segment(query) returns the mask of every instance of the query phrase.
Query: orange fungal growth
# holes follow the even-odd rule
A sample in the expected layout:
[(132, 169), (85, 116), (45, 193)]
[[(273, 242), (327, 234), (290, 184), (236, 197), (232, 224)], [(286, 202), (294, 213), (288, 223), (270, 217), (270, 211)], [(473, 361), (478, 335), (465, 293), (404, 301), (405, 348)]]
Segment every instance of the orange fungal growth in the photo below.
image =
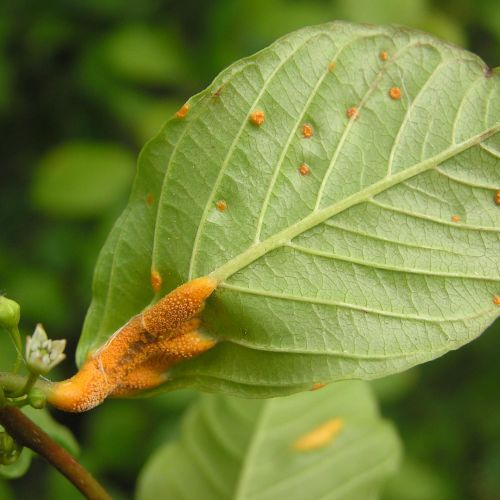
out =
[(52, 384), (47, 394), (47, 400), (57, 408), (72, 412), (82, 412), (99, 405), (106, 397), (130, 394), (144, 388), (154, 387), (167, 379), (165, 373), (172, 365), (197, 355), (214, 346), (214, 341), (205, 339), (198, 332), (200, 321), (196, 316), (203, 310), (204, 302), (217, 286), (216, 280), (208, 277), (201, 277), (188, 282), (174, 290), (152, 306), (132, 318), (109, 338), (107, 342), (87, 359), (77, 374), (67, 380)]
[(176, 117), (181, 119), (185, 117), (189, 111), (190, 107), (189, 104), (185, 103), (176, 113)]
[(302, 163), (299, 168), (298, 170), (301, 176), (305, 176), (309, 174), (310, 172), (310, 168), (307, 164), (303, 163)]
[(159, 272), (155, 270), (151, 270), (151, 277), (150, 275), (152, 289), (153, 289), (155, 293), (158, 293), (161, 289), (163, 281), (163, 280)]
[(227, 202), (224, 200), (220, 200), (216, 202), (216, 209), (220, 212), (225, 212), (227, 208)]
[(265, 115), (264, 111), (260, 110), (256, 110), (251, 113), (249, 119), (252, 124), (256, 126), (260, 126), (264, 123), (265, 119)]
[(344, 422), (342, 418), (335, 418), (327, 421), (301, 437), (293, 444), (293, 448), (295, 451), (304, 452), (315, 450), (326, 446), (331, 443), (341, 430), (343, 428)]
[(357, 107), (353, 107), (355, 106), (348, 108), (346, 112), (346, 116), (350, 119), (354, 119), (357, 118), (358, 114), (358, 110)]
[(460, 222), (461, 218), (459, 215), (453, 215), (451, 218), (452, 221), (455, 222)]
[(496, 306), (500, 306), (500, 297), (499, 295), (495, 295), (493, 298), (493, 302)]
[(313, 127), (309, 124), (307, 123), (302, 126), (302, 134), (304, 138), (311, 138), (313, 135)]
[(155, 335), (166, 335), (179, 327), (186, 321), (192, 318), (203, 310), (204, 302), (216, 288), (217, 283), (214, 279), (207, 277), (203, 277), (191, 281), (177, 288), (152, 306), (145, 310), (142, 314), (143, 325), (148, 332)]
[(379, 59), (383, 61), (387, 61), (389, 56), (388, 57), (388, 53), (385, 51), (381, 51), (379, 54)]
[(499, 205), (500, 205), (500, 190), (498, 190), (495, 192), (495, 196), (494, 199), (496, 204)]
[(323, 388), (327, 385), (326, 384), (317, 382), (319, 383), (316, 383), (312, 385), (311, 391), (315, 391)]
[(146, 203), (148, 206), (152, 206), (154, 202), (154, 196), (150, 193), (148, 193), (146, 197)]
[(402, 94), (402, 92), (400, 88), (398, 87), (392, 87), (389, 91), (388, 93), (391, 99), (395, 100), (399, 100), (401, 98)]

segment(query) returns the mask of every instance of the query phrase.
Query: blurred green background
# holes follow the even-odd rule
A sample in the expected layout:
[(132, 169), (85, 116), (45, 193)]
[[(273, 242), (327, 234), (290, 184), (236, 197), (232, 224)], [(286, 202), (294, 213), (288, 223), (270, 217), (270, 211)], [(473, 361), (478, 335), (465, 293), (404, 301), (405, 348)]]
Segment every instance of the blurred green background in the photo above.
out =
[[(0, 170), (0, 291), (22, 304), (22, 328), (29, 335), (37, 321), (43, 323), (51, 337), (69, 339), (69, 358), (56, 375), (63, 378), (75, 371), (72, 358), (90, 296), (92, 271), (99, 250), (113, 222), (125, 204), (139, 149), (190, 95), (203, 89), (225, 66), (268, 45), (279, 36), (303, 26), (338, 19), (375, 23), (398, 23), (422, 29), (478, 53), (490, 66), (500, 66), (500, 2), (496, 0), (188, 0), (181, 2), (154, 0), (5, 0), (0, 3), (0, 134), (2, 147)], [(396, 422), (405, 444), (406, 457), (400, 474), (387, 487), (386, 500), (500, 500), (500, 326), (498, 322), (476, 342), (433, 363), (375, 383), (385, 415)], [(104, 482), (116, 499), (131, 498), (139, 470), (155, 447), (175, 435), (181, 412), (196, 394), (181, 392), (149, 400), (109, 402), (86, 415), (54, 415), (74, 432), (82, 446), (80, 460)], [(68, 483), (39, 459), (34, 461), (26, 476), (9, 482), (0, 479), (0, 500), (32, 498), (52, 500), (82, 498)], [(13, 351), (6, 337), (0, 337), (0, 370), (9, 369)]]

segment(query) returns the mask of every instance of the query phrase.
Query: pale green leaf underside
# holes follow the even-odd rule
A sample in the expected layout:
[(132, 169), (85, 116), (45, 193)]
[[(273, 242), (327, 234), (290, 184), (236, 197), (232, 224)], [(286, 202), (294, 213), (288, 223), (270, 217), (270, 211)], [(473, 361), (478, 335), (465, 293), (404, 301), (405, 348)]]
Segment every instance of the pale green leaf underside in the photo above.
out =
[[(284, 398), (260, 400), (243, 400), (220, 395), (206, 395), (197, 402), (185, 419), (182, 434), (179, 440), (160, 448), (143, 470), (139, 480), (137, 500), (151, 500), (167, 496), (173, 500), (180, 499), (228, 500), (323, 499), (361, 500), (377, 498), (384, 479), (396, 470), (401, 448), (392, 426), (380, 418), (368, 384), (360, 381), (348, 381), (334, 384), (318, 392), (308, 392)], [(345, 422), (338, 435), (324, 447), (305, 452), (297, 452), (292, 448), (296, 440), (332, 418), (340, 418)]]
[[(396, 372), (438, 356), (477, 337), (499, 314), (492, 297), (500, 292), (500, 209), (493, 200), (500, 183), (500, 73), (489, 71), (477, 56), (407, 29), (335, 23), (298, 31), (225, 70), (208, 89), (190, 100), (191, 109), (185, 120), (172, 119), (142, 153), (133, 194), (101, 254), (94, 281), (94, 296), (77, 354), (79, 362), (134, 314), (156, 299), (150, 287), (150, 269), (158, 270), (164, 279), (162, 294), (191, 278), (211, 273), (222, 282), (202, 314), (207, 332), (221, 341), (213, 350), (172, 370), (166, 389), (187, 385), (254, 396), (271, 396), (301, 390), (316, 382), (354, 377), (373, 378)], [(265, 110), (266, 122), (255, 128), (247, 119), (254, 109)], [(308, 140), (301, 135), (302, 124), (311, 123), (315, 134)], [(387, 93), (391, 87), (401, 87), (402, 99), (392, 100)], [(310, 165), (310, 175), (302, 176), (297, 172), (301, 162)], [(349, 120), (345, 110), (356, 105), (359, 117)], [(216, 209), (217, 200), (226, 200), (228, 208), (222, 213)], [(156, 200), (151, 207), (145, 202), (149, 193)], [(386, 62), (378, 56), (382, 50), (390, 56)]]

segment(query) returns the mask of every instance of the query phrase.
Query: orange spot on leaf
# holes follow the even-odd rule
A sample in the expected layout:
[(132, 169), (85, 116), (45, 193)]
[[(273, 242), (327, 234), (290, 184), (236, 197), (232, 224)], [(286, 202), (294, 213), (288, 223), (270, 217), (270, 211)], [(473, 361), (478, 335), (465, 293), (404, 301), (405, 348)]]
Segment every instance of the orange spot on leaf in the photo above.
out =
[(293, 449), (301, 452), (315, 450), (326, 446), (331, 443), (343, 427), (344, 423), (343, 419), (339, 418), (335, 418), (327, 421), (301, 437), (293, 444)]
[(395, 100), (399, 100), (401, 98), (402, 94), (402, 92), (400, 88), (398, 87), (392, 87), (388, 92), (391, 99)]
[(451, 218), (452, 221), (455, 222), (460, 222), (461, 218), (459, 215), (453, 215)]
[(305, 176), (309, 174), (310, 172), (310, 168), (307, 164), (303, 163), (302, 163), (299, 168), (298, 170), (301, 176)]
[(216, 202), (216, 209), (220, 212), (225, 212), (227, 208), (227, 202), (224, 200), (220, 200)]
[(311, 138), (313, 135), (313, 128), (309, 123), (308, 125), (307, 123), (302, 126), (302, 134), (304, 138)]
[(256, 110), (251, 113), (249, 119), (252, 124), (256, 126), (261, 126), (265, 121), (265, 115), (264, 111), (260, 110)]
[(357, 107), (351, 107), (347, 109), (346, 114), (346, 115), (349, 119), (353, 119), (357, 118), (358, 114), (358, 110)]
[(316, 383), (312, 386), (311, 390), (314, 391), (324, 388), (327, 385), (323, 383)]
[(189, 104), (185, 103), (176, 113), (176, 117), (181, 119), (185, 117), (189, 111), (190, 107)]
[(385, 61), (387, 61), (389, 56), (388, 57), (388, 53), (385, 51), (381, 51), (379, 54), (379, 56), (380, 60)]
[(152, 271), (151, 272), (151, 278), (150, 276), (151, 281), (151, 285), (156, 294), (157, 293), (161, 290), (161, 289), (163, 281), (161, 276), (159, 272), (155, 270), (154, 270)]

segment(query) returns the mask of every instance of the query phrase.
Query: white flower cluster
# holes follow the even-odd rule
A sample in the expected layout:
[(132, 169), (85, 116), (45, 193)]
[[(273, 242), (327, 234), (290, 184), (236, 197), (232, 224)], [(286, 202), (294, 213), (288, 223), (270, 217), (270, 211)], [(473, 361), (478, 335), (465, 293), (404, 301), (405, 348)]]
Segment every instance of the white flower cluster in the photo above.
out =
[(52, 340), (48, 339), (46, 332), (41, 324), (37, 324), (34, 333), (32, 337), (28, 336), (26, 343), (26, 359), (28, 366), (31, 371), (42, 375), (47, 373), (58, 364), (66, 358), (64, 351), (66, 344), (66, 340)]

